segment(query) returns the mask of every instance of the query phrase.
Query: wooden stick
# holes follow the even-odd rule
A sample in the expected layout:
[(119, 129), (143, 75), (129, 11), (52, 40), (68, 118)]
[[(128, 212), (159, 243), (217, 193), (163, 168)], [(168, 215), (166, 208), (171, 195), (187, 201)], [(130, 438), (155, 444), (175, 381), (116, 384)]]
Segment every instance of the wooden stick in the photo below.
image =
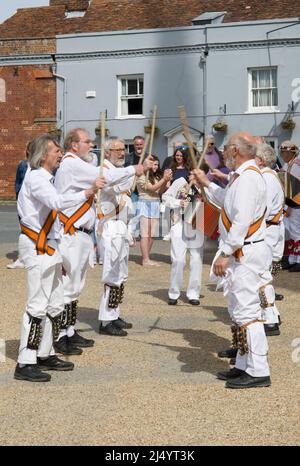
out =
[[(180, 118), (183, 126), (183, 134), (187, 141), (191, 157), (192, 158), (193, 168), (199, 168), (199, 167), (204, 156), (204, 150), (197, 164), (195, 153), (188, 126), (188, 123), (184, 106), (180, 106), (179, 109)], [(204, 188), (201, 186), (200, 188), (204, 203), (205, 202), (207, 201), (207, 197), (205, 193)], [(188, 187), (187, 185), (186, 192), (188, 193), (193, 183), (189, 181)], [(207, 146), (207, 145), (206, 145), (205, 150), (206, 152)]]
[[(147, 148), (149, 143), (150, 137), (150, 136), (151, 135), (147, 134), (145, 139), (144, 144), (140, 158), (139, 164), (142, 164), (144, 160)], [(137, 178), (135, 175), (132, 187), (132, 192), (134, 192), (136, 187)]]
[(104, 155), (105, 137), (105, 113), (103, 112), (100, 113), (101, 132), (101, 149), (100, 168), (100, 175), (101, 177), (103, 173)]
[[(105, 113), (101, 111), (100, 115), (101, 135), (101, 152), (100, 161), (99, 176), (103, 176), (103, 168), (105, 155), (104, 151), (105, 143)], [(98, 190), (97, 197), (96, 211), (98, 215), (101, 212), (100, 208), (101, 190)], [(102, 232), (102, 226), (99, 221), (97, 231), (97, 236), (101, 236)]]
[[(154, 138), (155, 128), (157, 112), (157, 105), (154, 105), (152, 115), (152, 119), (151, 134), (149, 148), (149, 153), (150, 157), (152, 155), (152, 151)], [(149, 176), (149, 170), (146, 175), (146, 179), (148, 182)]]

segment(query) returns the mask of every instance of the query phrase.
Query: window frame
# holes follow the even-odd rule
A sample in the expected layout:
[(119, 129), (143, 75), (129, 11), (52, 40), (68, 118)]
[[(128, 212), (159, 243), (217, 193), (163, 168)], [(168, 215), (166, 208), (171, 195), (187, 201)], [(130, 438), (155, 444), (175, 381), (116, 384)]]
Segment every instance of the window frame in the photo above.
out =
[[(278, 89), (278, 66), (263, 66), (261, 67), (249, 67), (247, 71), (248, 71), (248, 113), (262, 113), (279, 112), (279, 108), (278, 104), (279, 100)], [(276, 82), (277, 86), (270, 89), (277, 89), (277, 105), (265, 106), (253, 106), (253, 78), (252, 71), (264, 71), (269, 70), (270, 72), (275, 69), (276, 73)], [(256, 88), (259, 89), (264, 89), (262, 88)]]
[[(143, 81), (143, 94), (139, 94), (133, 95), (134, 97), (132, 98), (139, 98), (139, 96), (142, 96), (142, 102), (143, 112), (144, 110), (144, 96), (145, 98), (144, 89), (144, 74), (142, 73), (138, 74), (134, 74), (118, 75), (117, 77), (118, 95), (118, 99), (117, 118), (120, 119), (142, 119), (146, 118), (144, 114), (145, 113), (139, 114), (130, 114), (122, 115), (122, 80), (134, 80), (134, 79), (138, 80), (142, 79)], [(128, 101), (128, 94), (124, 97), (127, 98), (127, 103)]]

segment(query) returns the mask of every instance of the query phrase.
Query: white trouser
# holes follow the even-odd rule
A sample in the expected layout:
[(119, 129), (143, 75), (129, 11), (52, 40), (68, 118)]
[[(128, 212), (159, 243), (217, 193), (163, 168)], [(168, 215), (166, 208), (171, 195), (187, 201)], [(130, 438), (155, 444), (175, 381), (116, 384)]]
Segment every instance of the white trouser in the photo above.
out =
[[(188, 249), (190, 253), (190, 261), (189, 280), (186, 295), (189, 300), (195, 299), (198, 300), (200, 296), (201, 279), (202, 271), (203, 235), (198, 230), (192, 229), (191, 225), (181, 222), (179, 222), (171, 227), (170, 236), (171, 234), (171, 263), (170, 284), (168, 293), (169, 299), (178, 299), (180, 295), (182, 287), (184, 270), (186, 261), (186, 253)], [(189, 234), (186, 237), (185, 233)]]
[(102, 282), (104, 285), (104, 291), (100, 301), (99, 310), (99, 320), (106, 322), (110, 321), (117, 320), (120, 314), (119, 306), (116, 308), (109, 307), (109, 287), (105, 287), (105, 283), (107, 285), (120, 287), (121, 284), (127, 281), (128, 275), (129, 238), (126, 224), (121, 221), (109, 220), (104, 224), (102, 236), (102, 242), (104, 250), (104, 257), (102, 277)]
[[(64, 296), (64, 304), (68, 304), (78, 299), (84, 287), (86, 278), (87, 268), (90, 263), (91, 268), (94, 266), (93, 259), (93, 243), (91, 235), (77, 230), (74, 235), (63, 234), (58, 244), (58, 247), (63, 259), (63, 264), (66, 274), (63, 278)], [(74, 333), (74, 326), (68, 326), (67, 329), (63, 329), (60, 333), (59, 338), (68, 335), (70, 338)]]
[(279, 322), (279, 312), (275, 302), (275, 292), (274, 288), (272, 284), (270, 284), (265, 286), (264, 291), (265, 297), (268, 304), (267, 308), (262, 307), (262, 318), (265, 322), (265, 324), (275, 324)]
[[(28, 298), (26, 306), (26, 311), (23, 316), (18, 361), (21, 364), (36, 364), (37, 357), (47, 357), (54, 354), (53, 346), (52, 325), (51, 321), (47, 315), (54, 317), (60, 314), (64, 309), (63, 294), (62, 271), (61, 273), (62, 258), (57, 250), (53, 256), (45, 255), (37, 255), (34, 242), (21, 233), (19, 240), (19, 257), (25, 265), (27, 272), (27, 278)], [(35, 350), (27, 348), (28, 339), (31, 326), (29, 315), (36, 318), (42, 319), (42, 338), (38, 350)], [(48, 241), (49, 245), (56, 248), (56, 241)]]
[[(265, 241), (270, 249), (270, 255), (272, 259), (271, 263), (268, 265), (268, 269), (271, 269), (272, 261), (277, 262), (281, 260), (283, 254), (284, 248), (284, 223), (282, 222), (278, 225), (272, 225), (267, 227), (266, 236)], [(273, 284), (269, 284), (265, 286), (264, 291), (265, 297), (268, 304), (268, 308), (262, 308), (262, 318), (266, 324), (273, 324), (278, 323), (279, 312), (275, 302), (275, 292)]]
[[(271, 272), (265, 270), (267, 265), (271, 262), (270, 250), (264, 242), (248, 245), (243, 247), (244, 256), (238, 261), (232, 260), (228, 297), (230, 313), (232, 319), (239, 327), (257, 319), (262, 320), (259, 292), (259, 288), (265, 285), (272, 280)], [(255, 322), (247, 326), (247, 340), (249, 352), (242, 356), (238, 351), (235, 366), (239, 369), (246, 371), (249, 375), (259, 377), (268, 376), (270, 373), (267, 359), (268, 345), (263, 325), (263, 322)]]
[(289, 263), (291, 264), (300, 263), (300, 209), (291, 208), (289, 217), (284, 217), (284, 222), (287, 232), (287, 237), (293, 244), (291, 253), (289, 256)]

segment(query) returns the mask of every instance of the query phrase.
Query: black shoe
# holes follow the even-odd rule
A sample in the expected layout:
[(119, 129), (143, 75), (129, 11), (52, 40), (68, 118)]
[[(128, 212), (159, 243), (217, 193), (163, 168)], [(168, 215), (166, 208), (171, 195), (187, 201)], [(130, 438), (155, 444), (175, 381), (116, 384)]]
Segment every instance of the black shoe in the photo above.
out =
[(236, 358), (236, 357), (238, 350), (234, 348), (232, 348), (218, 352), (218, 357), (223, 358)]
[(24, 380), (32, 382), (46, 382), (50, 381), (51, 377), (49, 374), (44, 373), (38, 368), (37, 364), (28, 364), (21, 368), (17, 363), (14, 374), (14, 378), (18, 380)]
[(264, 324), (264, 327), (266, 336), (276, 336), (280, 335), (280, 333), (279, 324), (275, 323), (276, 324)]
[(189, 304), (196, 306), (200, 305), (200, 300), (196, 299), (191, 299), (187, 302), (189, 302)]
[(72, 344), (72, 346), (85, 348), (94, 346), (94, 340), (92, 339), (87, 339), (83, 337), (75, 331), (74, 335), (72, 337), (68, 337), (68, 341)]
[(178, 300), (176, 299), (169, 298), (168, 301), (168, 305), (177, 305)]
[(284, 295), (275, 293), (275, 301), (282, 301), (284, 299)]
[(282, 266), (282, 270), (288, 270), (296, 265), (295, 263), (291, 264), (288, 262), (286, 264), (285, 262)]
[(240, 376), (245, 372), (239, 369), (234, 367), (228, 371), (224, 372), (218, 372), (217, 374), (217, 378), (221, 380), (228, 380), (236, 378)]
[(123, 319), (119, 317), (118, 319), (113, 321), (113, 325), (116, 327), (123, 329), (131, 329), (133, 327), (132, 323), (127, 322)]
[(248, 374), (245, 371), (240, 377), (233, 379), (227, 381), (225, 385), (226, 388), (230, 388), (237, 389), (246, 388), (263, 387), (267, 387), (271, 385), (271, 380), (269, 376), (265, 377), (253, 377)]
[(65, 335), (53, 344), (56, 353), (59, 353), (67, 355), (81, 355), (83, 350), (75, 346), (71, 343), (69, 342), (69, 338)]
[(57, 356), (53, 355), (51, 356), (50, 356), (46, 359), (37, 358), (38, 362), (38, 367), (43, 370), (47, 370), (66, 371), (70, 371), (74, 369), (74, 364), (71, 362), (60, 360)]
[(295, 264), (287, 270), (290, 272), (300, 272), (300, 263), (297, 263)]
[(99, 329), (99, 333), (114, 336), (127, 336), (127, 332), (121, 328), (119, 328), (112, 323), (114, 322), (110, 322), (110, 323), (104, 326), (103, 326), (101, 322)]

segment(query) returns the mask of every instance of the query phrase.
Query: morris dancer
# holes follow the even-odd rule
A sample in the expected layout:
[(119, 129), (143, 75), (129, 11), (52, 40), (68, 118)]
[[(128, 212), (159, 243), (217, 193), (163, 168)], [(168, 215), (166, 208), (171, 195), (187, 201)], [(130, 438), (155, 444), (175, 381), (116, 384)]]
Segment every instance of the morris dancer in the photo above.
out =
[[(197, 230), (196, 219), (200, 222), (201, 200), (197, 188), (193, 184), (188, 192), (188, 184), (185, 178), (180, 178), (175, 180), (168, 190), (162, 195), (162, 199), (166, 207), (173, 209), (170, 233), (171, 245), (171, 262), (170, 285), (168, 293), (168, 305), (176, 305), (181, 294), (187, 249), (190, 254), (190, 267), (189, 282), (186, 294), (189, 304), (196, 305), (200, 305), (200, 293), (202, 269), (203, 241), (204, 236), (200, 228)], [(189, 178), (196, 185), (196, 180), (193, 174)]]
[[(93, 243), (91, 235), (95, 224), (96, 212), (92, 196), (86, 203), (79, 203), (74, 207), (64, 209), (60, 216), (60, 220), (63, 225), (63, 232), (60, 243), (60, 249), (66, 274), (63, 279), (64, 289), (64, 301), (65, 305), (63, 327), (58, 340), (55, 344), (56, 351), (65, 354), (82, 354), (81, 348), (93, 346), (94, 340), (84, 338), (75, 331), (74, 327), (77, 317), (77, 301), (84, 287), (88, 263), (92, 267), (94, 266), (93, 255)], [(99, 169), (89, 163), (90, 158), (89, 154), (93, 147), (93, 143), (89, 134), (85, 129), (77, 128), (68, 133), (64, 142), (66, 152), (55, 178), (55, 185), (59, 193), (65, 193), (74, 194), (81, 190), (91, 187), (99, 173)], [(136, 172), (144, 171), (138, 165), (120, 169), (102, 170), (108, 187), (129, 180)]]
[[(126, 329), (132, 328), (132, 324), (127, 322), (120, 317), (120, 309), (119, 305), (122, 301), (124, 290), (124, 285), (128, 277), (128, 267), (129, 245), (134, 242), (129, 223), (134, 211), (132, 201), (130, 195), (130, 190), (133, 185), (134, 180), (133, 173), (134, 175), (133, 167), (123, 168), (125, 160), (125, 147), (124, 140), (120, 138), (106, 141), (105, 150), (106, 159), (104, 164), (105, 170), (105, 174), (112, 172), (121, 173), (125, 170), (132, 169), (131, 176), (114, 186), (107, 185), (106, 189), (101, 191), (100, 206), (101, 212), (99, 217), (103, 227), (102, 234), (102, 243), (104, 247), (104, 252), (102, 281), (104, 285), (104, 289), (99, 308), (99, 318), (100, 322), (99, 333), (114, 336), (127, 336)], [(135, 166), (135, 175), (140, 176), (147, 170), (152, 167), (153, 162), (148, 159), (141, 164)]]
[[(267, 265), (267, 269), (272, 270), (272, 275), (275, 276), (279, 269), (284, 249), (284, 224), (283, 220), (284, 192), (280, 181), (276, 172), (270, 168), (276, 164), (276, 155), (274, 150), (269, 144), (258, 144), (255, 159), (257, 164), (260, 169), (266, 183), (267, 191), (267, 206), (266, 219), (267, 228), (265, 240), (271, 251), (272, 255), (272, 263)], [(280, 320), (278, 310), (275, 301), (275, 290), (271, 283), (260, 288), (262, 311), (262, 317), (265, 322), (264, 327), (267, 336), (274, 336), (280, 334), (279, 325)]]
[[(22, 233), (19, 239), (19, 255), (27, 270), (28, 298), (25, 312), (23, 317), (18, 361), (14, 375), (16, 379), (34, 382), (46, 382), (52, 379), (50, 375), (41, 371), (41, 369), (48, 370), (68, 371), (73, 369), (73, 363), (60, 360), (55, 355), (53, 348), (53, 338), (57, 338), (60, 329), (62, 315), (64, 308), (62, 277), (62, 259), (57, 247), (56, 237), (53, 226), (57, 217), (57, 211), (84, 202), (98, 190), (92, 188), (65, 195), (58, 195), (53, 185), (53, 172), (57, 167), (61, 158), (61, 150), (56, 140), (49, 135), (42, 135), (34, 140), (35, 151), (30, 154), (28, 161), (31, 169), (27, 173), (18, 197), (18, 209)], [(101, 178), (98, 188), (104, 185), (104, 179)], [(49, 236), (54, 239), (48, 241)]]
[(265, 270), (265, 265), (271, 261), (269, 248), (264, 240), (266, 233), (265, 213), (266, 209), (266, 187), (261, 173), (254, 160), (256, 150), (255, 145), (249, 142), (242, 137), (233, 135), (224, 147), (224, 158), (226, 166), (235, 172), (225, 190), (212, 183), (200, 169), (193, 172), (200, 183), (204, 186), (207, 197), (222, 208), (219, 226), (221, 238), (218, 251), (213, 263), (214, 274), (218, 277), (225, 277), (224, 290), (229, 296), (229, 307), (233, 324), (232, 329), (233, 333), (234, 345), (238, 349), (235, 367), (227, 372), (218, 373), (218, 377), (226, 381), (226, 388), (238, 388), (265, 387), (271, 384), (270, 375), (267, 357), (268, 346), (261, 316), (259, 289), (271, 281), (271, 273)]

